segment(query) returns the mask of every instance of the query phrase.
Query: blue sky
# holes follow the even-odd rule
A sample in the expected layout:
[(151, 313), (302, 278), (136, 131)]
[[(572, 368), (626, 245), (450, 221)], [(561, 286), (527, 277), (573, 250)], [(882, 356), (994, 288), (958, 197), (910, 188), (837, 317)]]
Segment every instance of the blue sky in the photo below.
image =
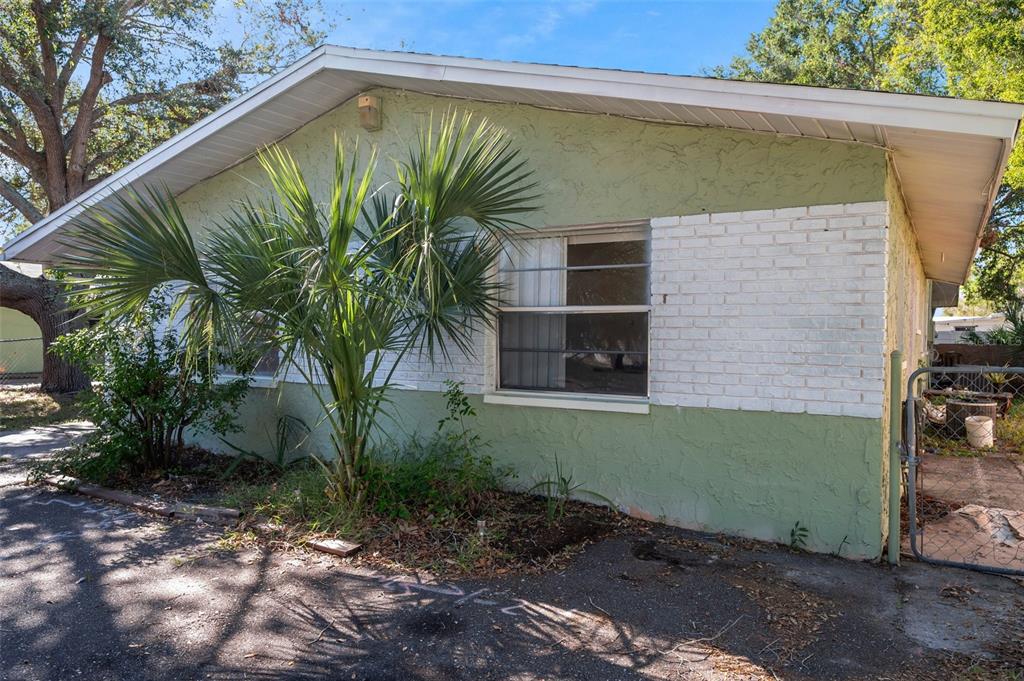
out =
[(548, 1), (486, 2), (482, 0), (341, 2), (321, 0), (335, 27), (327, 40), (332, 43), (367, 48), (416, 51), (450, 55), (699, 75), (702, 69), (729, 62), (732, 56), (743, 51), (748, 35), (764, 27), (774, 8), (775, 0), (680, 0), (655, 2), (593, 1), (552, 2)]

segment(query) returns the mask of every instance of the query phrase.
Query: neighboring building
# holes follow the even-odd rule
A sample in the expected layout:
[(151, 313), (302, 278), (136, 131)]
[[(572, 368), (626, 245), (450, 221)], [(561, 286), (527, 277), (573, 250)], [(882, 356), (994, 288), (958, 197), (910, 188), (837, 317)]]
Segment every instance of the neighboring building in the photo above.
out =
[[(41, 375), (43, 367), (43, 353), (41, 333), (38, 325), (28, 316), (16, 310), (2, 307), (3, 294), (0, 290), (0, 382), (6, 378)], [(6, 266), (28, 276), (37, 277), (42, 274), (42, 267), (36, 264), (8, 262), (0, 261), (0, 267)]]
[[(464, 381), (480, 414), (475, 424), (497, 462), (516, 466), (521, 484), (549, 474), (555, 454), (575, 479), (637, 515), (689, 527), (787, 542), (795, 522), (809, 529), (808, 546), (857, 558), (879, 556), (887, 529), (889, 383), (902, 381), (926, 357), (931, 279), (959, 283), (966, 276), (1024, 108), (1009, 104), (323, 47), (148, 154), (65, 208), (56, 211), (7, 246), (14, 258), (60, 261), (58, 234), (80, 212), (127, 185), (166, 185), (177, 193), (187, 219), (200, 231), (266, 180), (251, 155), (263, 145), (280, 140), (315, 184), (330, 176), (332, 137), (376, 143), (385, 155), (402, 156), (418, 125), (452, 106), (474, 111), (508, 130), (528, 160), (545, 195), (523, 251), (501, 265), (514, 290), (495, 334), (480, 334), (474, 357), (456, 357), (453, 367), (410, 361), (400, 369), (389, 432), (397, 437), (433, 429), (444, 404), (439, 392), (446, 377)], [(286, 373), (274, 391), (254, 389), (243, 415), (255, 448), (264, 446), (264, 425), (282, 411), (316, 420), (316, 403), (306, 386)], [(355, 96), (365, 93), (380, 97), (384, 124), (375, 132), (360, 130)], [(627, 265), (585, 281), (565, 266), (574, 262)], [(903, 376), (888, 376), (889, 351), (904, 351)], [(584, 305), (579, 286), (596, 292)], [(601, 342), (577, 347), (580, 338)]]
[(39, 327), (30, 317), (16, 310), (0, 307), (0, 380), (6, 377), (42, 374), (43, 356), (41, 333)]
[(933, 318), (935, 344), (957, 344), (967, 342), (966, 336), (973, 332), (983, 337), (989, 332), (1001, 329), (1006, 325), (1005, 315), (999, 312), (981, 316), (952, 316), (938, 315)]

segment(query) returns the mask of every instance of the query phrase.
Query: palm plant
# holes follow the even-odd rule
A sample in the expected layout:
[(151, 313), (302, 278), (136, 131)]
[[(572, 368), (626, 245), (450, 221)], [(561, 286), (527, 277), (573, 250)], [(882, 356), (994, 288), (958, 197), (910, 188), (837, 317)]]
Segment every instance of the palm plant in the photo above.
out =
[(204, 243), (197, 245), (175, 201), (167, 192), (125, 193), (111, 207), (89, 215), (77, 225), (70, 242), (72, 270), (93, 278), (81, 301), (94, 313), (125, 315), (142, 306), (156, 286), (173, 285), (173, 309), (183, 320), (183, 341), (194, 356), (220, 347), (281, 348), (283, 364), (300, 372), (319, 400), (335, 452), (328, 467), (329, 493), (338, 500), (358, 504), (363, 500), (367, 442), (385, 404), (395, 368), (410, 351), (447, 356), (450, 344), (470, 352), (474, 331), (492, 320), (500, 290), (491, 275), (493, 263), (536, 198), (527, 168), (505, 133), (484, 120), (474, 126), (470, 115), (448, 112), (435, 131), (431, 120), (421, 131), (406, 160), (396, 162), (396, 182), (373, 189), (376, 152), (359, 173), (358, 147), (347, 162), (344, 147), (336, 141), (331, 195), (325, 206), (317, 203), (296, 161), (277, 146), (258, 155), (277, 201), (243, 201), (229, 216), (217, 223)]

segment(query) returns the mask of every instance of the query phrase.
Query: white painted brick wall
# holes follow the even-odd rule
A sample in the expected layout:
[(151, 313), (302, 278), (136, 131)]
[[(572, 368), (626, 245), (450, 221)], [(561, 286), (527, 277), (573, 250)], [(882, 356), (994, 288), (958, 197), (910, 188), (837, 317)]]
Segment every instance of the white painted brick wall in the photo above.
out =
[[(473, 353), (467, 354), (450, 343), (448, 349), (450, 357), (446, 360), (439, 352), (433, 363), (426, 353), (414, 353), (407, 355), (394, 373), (393, 381), (398, 388), (431, 391), (445, 391), (444, 381), (449, 380), (464, 383), (463, 390), (469, 394), (483, 393), (485, 385), (490, 385), (487, 380), (490, 348), (486, 334), (482, 330), (474, 333), (474, 344)], [(386, 363), (379, 375), (383, 376), (390, 367), (390, 363)]]
[[(465, 393), (476, 394), (483, 392), (485, 385), (490, 385), (494, 382), (488, 378), (490, 369), (487, 359), (495, 352), (490, 336), (481, 331), (474, 334), (473, 352), (469, 354), (463, 352), (453, 345), (449, 344), (449, 360), (438, 354), (433, 363), (426, 353), (413, 352), (406, 356), (392, 377), (392, 382), (396, 388), (439, 392), (445, 389), (444, 380), (463, 381)], [(290, 382), (305, 383), (304, 377), (296, 368), (292, 367), (285, 372), (283, 380)], [(386, 357), (377, 375), (380, 383), (391, 367), (394, 360)]]
[(881, 418), (883, 401), (886, 202), (872, 202), (653, 219), (652, 226), (650, 393), (653, 404), (858, 416)]

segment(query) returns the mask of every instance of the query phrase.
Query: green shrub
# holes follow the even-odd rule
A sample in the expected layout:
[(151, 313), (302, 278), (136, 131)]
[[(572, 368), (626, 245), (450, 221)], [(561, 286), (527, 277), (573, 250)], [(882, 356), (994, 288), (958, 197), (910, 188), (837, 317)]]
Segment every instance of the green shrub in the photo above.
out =
[(358, 533), (360, 522), (369, 517), (396, 519), (420, 517), (442, 522), (473, 516), (479, 511), (488, 491), (497, 488), (510, 470), (496, 468), (490, 457), (480, 453), (486, 445), (465, 423), (476, 414), (463, 392), (460, 384), (447, 382), (447, 415), (438, 422), (437, 430), (428, 438), (414, 438), (403, 450), (386, 457), (379, 446), (365, 461), (364, 474), (368, 491), (359, 505), (335, 494), (331, 486), (334, 478), (330, 471), (335, 461), (325, 462), (314, 458), (286, 469), (279, 480), (269, 484), (236, 486), (228, 492), (224, 501), (285, 522), (301, 522), (311, 530), (331, 530)]
[(451, 442), (444, 434), (438, 434), (425, 441), (420, 439), (412, 441), (407, 450), (390, 459), (371, 456), (366, 477), (368, 484), (368, 498), (374, 513), (393, 518), (408, 518), (420, 512), (440, 518), (473, 514), (478, 510), (484, 492), (497, 487), (504, 474), (494, 468), (491, 458), (450, 446)]
[(446, 414), (438, 423), (436, 432), (426, 439), (414, 437), (405, 450), (390, 458), (384, 458), (378, 453), (371, 455), (366, 476), (369, 502), (374, 513), (393, 518), (408, 518), (418, 512), (441, 518), (475, 514), (485, 492), (494, 489), (510, 474), (510, 470), (496, 469), (491, 458), (480, 453), (487, 445), (466, 424), (466, 418), (476, 417), (476, 413), (462, 389), (462, 383), (446, 381)]
[(248, 381), (244, 378), (221, 381), (216, 376), (218, 365), (227, 363), (223, 354), (213, 353), (188, 359), (180, 348), (177, 334), (168, 322), (170, 310), (158, 294), (136, 315), (128, 319), (105, 320), (94, 326), (62, 336), (51, 346), (52, 350), (71, 362), (82, 367), (93, 382), (92, 389), (81, 402), (83, 414), (96, 424), (96, 430), (87, 440), (83, 452), (65, 457), (66, 472), (101, 481), (111, 478), (118, 472), (134, 472), (171, 468), (177, 465), (185, 444), (186, 432), (223, 434), (237, 430), (234, 420), (237, 409), (246, 393)]

